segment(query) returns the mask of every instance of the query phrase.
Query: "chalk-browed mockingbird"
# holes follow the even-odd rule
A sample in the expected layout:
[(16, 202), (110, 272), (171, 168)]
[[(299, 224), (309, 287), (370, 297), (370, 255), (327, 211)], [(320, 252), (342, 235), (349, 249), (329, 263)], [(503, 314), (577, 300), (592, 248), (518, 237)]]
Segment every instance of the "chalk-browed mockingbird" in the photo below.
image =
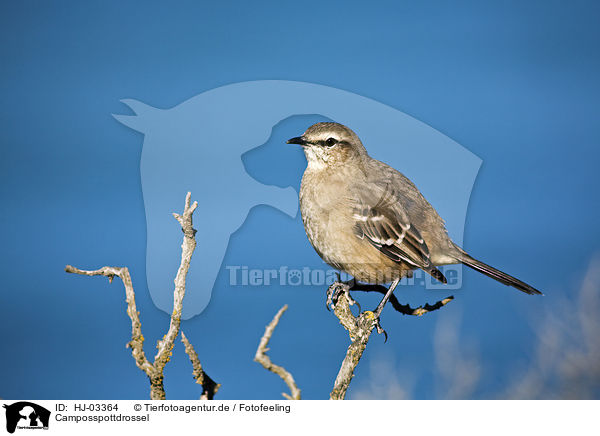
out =
[(315, 123), (301, 136), (290, 139), (286, 143), (302, 145), (308, 164), (303, 176), (300, 191), (300, 207), (305, 230), (309, 240), (322, 259), (330, 265), (351, 275), (358, 281), (371, 284), (391, 283), (385, 296), (375, 311), (376, 319), (400, 280), (420, 268), (445, 284), (447, 279), (435, 266), (462, 263), (498, 281), (528, 294), (542, 294), (533, 287), (470, 256), (449, 238), (443, 220), (410, 180), (393, 168), (369, 156), (358, 136), (346, 126), (336, 123)]

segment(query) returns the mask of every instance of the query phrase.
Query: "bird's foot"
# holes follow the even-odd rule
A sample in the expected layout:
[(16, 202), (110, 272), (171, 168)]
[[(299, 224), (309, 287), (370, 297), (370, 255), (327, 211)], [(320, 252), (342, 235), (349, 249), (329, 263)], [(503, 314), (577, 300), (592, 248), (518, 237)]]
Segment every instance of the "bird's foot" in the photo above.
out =
[(361, 310), (360, 304), (353, 299), (350, 294), (350, 282), (342, 282), (338, 280), (331, 285), (330, 286), (327, 291), (327, 297), (326, 306), (327, 310), (334, 309), (341, 294), (345, 294), (350, 306), (357, 305), (360, 314)]
[(384, 343), (387, 342), (388, 336), (386, 331), (381, 326), (379, 317), (376, 317), (374, 321), (374, 325), (377, 330), (378, 334), (384, 334)]

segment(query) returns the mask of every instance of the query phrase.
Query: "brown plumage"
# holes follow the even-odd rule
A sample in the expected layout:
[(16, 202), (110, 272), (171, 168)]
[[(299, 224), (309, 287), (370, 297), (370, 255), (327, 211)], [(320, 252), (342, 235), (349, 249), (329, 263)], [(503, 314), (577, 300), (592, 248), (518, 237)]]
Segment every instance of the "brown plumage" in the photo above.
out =
[(369, 156), (357, 135), (347, 127), (336, 123), (319, 123), (312, 126), (300, 137), (292, 138), (288, 142), (302, 145), (308, 162), (302, 181), (300, 193), (300, 204), (303, 222), (309, 240), (322, 259), (335, 268), (346, 272), (365, 283), (390, 283), (408, 275), (415, 269), (422, 269), (445, 284), (446, 279), (436, 266), (448, 264), (462, 263), (503, 283), (529, 294), (542, 294), (538, 290), (519, 280), (473, 258), (451, 241), (441, 218), (410, 180), (396, 170)]

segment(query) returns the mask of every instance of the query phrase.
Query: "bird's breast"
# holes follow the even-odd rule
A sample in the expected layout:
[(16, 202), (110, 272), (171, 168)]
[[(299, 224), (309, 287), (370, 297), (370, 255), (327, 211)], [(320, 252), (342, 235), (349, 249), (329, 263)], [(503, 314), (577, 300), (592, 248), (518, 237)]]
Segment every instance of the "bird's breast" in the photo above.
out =
[[(369, 277), (380, 272), (382, 267), (389, 268), (392, 280), (398, 275), (400, 266), (384, 256), (366, 240), (358, 238), (355, 233), (355, 221), (353, 217), (353, 202), (345, 188), (348, 184), (334, 176), (314, 174), (307, 172), (303, 178), (300, 193), (300, 207), (303, 222), (308, 239), (321, 258), (327, 263), (337, 269), (347, 272), (363, 282), (376, 282)], [(388, 276), (383, 282), (390, 281)]]
[(343, 184), (331, 177), (324, 175), (311, 173), (307, 171), (303, 178), (300, 193), (300, 208), (303, 222), (308, 239), (319, 254), (326, 262), (331, 256), (337, 239), (343, 238), (351, 229), (343, 212), (345, 206), (344, 202), (345, 194)]

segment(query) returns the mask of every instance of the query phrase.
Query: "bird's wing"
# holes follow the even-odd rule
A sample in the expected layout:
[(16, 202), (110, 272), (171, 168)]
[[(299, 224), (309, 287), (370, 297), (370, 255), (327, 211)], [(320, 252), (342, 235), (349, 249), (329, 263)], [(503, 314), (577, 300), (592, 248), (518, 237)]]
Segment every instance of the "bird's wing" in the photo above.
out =
[(353, 218), (355, 223), (354, 228), (356, 236), (369, 242), (386, 256), (396, 262), (404, 262), (416, 268), (422, 269), (440, 281), (446, 284), (446, 279), (443, 275), (431, 262), (429, 249), (418, 229), (412, 225), (406, 212), (389, 184), (372, 184), (368, 190), (364, 190), (354, 196), (354, 205)]

